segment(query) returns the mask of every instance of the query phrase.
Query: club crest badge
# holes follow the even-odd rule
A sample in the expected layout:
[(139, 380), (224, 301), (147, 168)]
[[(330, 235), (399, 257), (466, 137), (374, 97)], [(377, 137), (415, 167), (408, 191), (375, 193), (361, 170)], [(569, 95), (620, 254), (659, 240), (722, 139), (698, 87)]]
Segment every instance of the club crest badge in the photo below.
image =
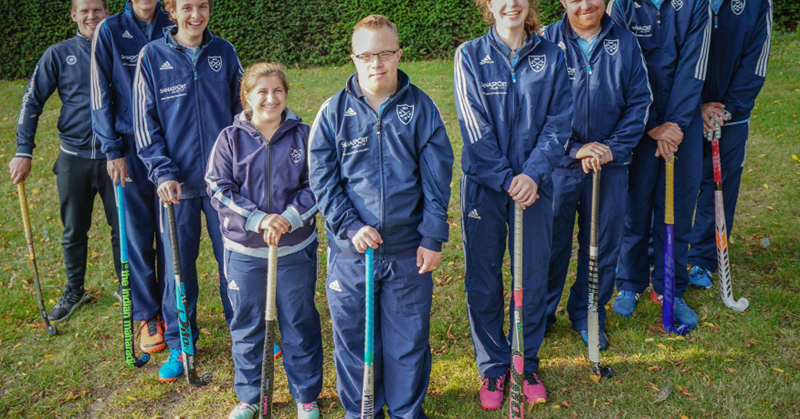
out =
[(220, 56), (209, 56), (208, 59), (209, 66), (216, 72), (220, 72), (220, 71), (222, 67), (222, 57)]
[(398, 117), (403, 124), (408, 125), (411, 121), (413, 117), (414, 113), (414, 105), (401, 104), (397, 105), (396, 109)]
[(738, 16), (739, 15), (741, 15), (744, 10), (746, 4), (746, 0), (732, 0), (731, 3), (731, 8), (734, 14)]
[(303, 156), (303, 150), (301, 149), (294, 149), (292, 148), (290, 152), (290, 156), (293, 163), (297, 164), (298, 163), (302, 160)]
[(612, 56), (614, 55), (618, 52), (619, 46), (619, 40), (610, 40), (606, 39), (605, 41), (604, 39), (604, 48), (608, 54)]
[(675, 11), (679, 11), (683, 6), (684, 5), (684, 1), (682, 0), (672, 0), (671, 3)]
[(533, 71), (539, 73), (545, 68), (546, 64), (546, 55), (533, 55), (529, 57), (529, 63)]
[(66, 57), (66, 63), (71, 66), (76, 64), (77, 62), (77, 57), (74, 55), (70, 55)]

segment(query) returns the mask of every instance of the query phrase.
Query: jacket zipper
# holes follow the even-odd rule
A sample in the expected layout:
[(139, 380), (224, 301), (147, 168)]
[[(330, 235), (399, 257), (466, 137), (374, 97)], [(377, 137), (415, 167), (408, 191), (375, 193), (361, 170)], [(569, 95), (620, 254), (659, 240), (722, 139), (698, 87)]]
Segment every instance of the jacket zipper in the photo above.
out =
[(286, 122), (286, 119), (279, 127), (272, 136), (269, 142), (255, 126), (250, 123), (258, 134), (266, 146), (267, 154), (266, 158), (267, 162), (267, 177), (266, 181), (267, 185), (267, 200), (266, 213), (269, 214), (271, 213), (271, 140), (276, 139), (279, 133), (280, 133)]
[[(200, 90), (198, 87), (198, 75), (196, 63), (190, 58), (183, 51), (179, 51), (187, 61), (188, 60), (193, 70), (193, 79), (192, 83), (195, 90), (195, 98), (198, 120), (198, 126), (199, 140), (201, 152), (201, 160), (206, 159), (203, 128), (203, 119), (200, 101)], [(172, 49), (175, 49), (174, 45)], [(198, 56), (198, 61), (200, 57)], [(200, 54), (202, 54), (201, 50)]]

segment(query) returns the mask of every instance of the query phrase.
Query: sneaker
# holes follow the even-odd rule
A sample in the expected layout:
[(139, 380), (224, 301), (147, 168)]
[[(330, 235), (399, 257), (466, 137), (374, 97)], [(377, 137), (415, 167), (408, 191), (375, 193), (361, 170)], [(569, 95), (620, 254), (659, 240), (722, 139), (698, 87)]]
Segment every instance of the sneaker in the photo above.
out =
[(178, 349), (174, 349), (170, 348), (170, 352), (168, 360), (163, 363), (158, 373), (158, 380), (163, 383), (176, 381), (183, 376), (183, 354), (180, 348)]
[(120, 304), (124, 303), (123, 302), (122, 296), (122, 292), (121, 285), (119, 285), (117, 289), (115, 291), (113, 295), (113, 297), (117, 299)]
[(504, 402), (504, 385), (508, 374), (504, 374), (503, 376), (495, 378), (484, 378), (482, 385), (479, 391), (479, 396), (481, 407), (485, 410), (496, 410), (501, 408)]
[[(599, 347), (600, 351), (604, 351), (608, 349), (609, 345), (609, 342), (606, 335), (604, 330), (601, 329), (599, 332)], [(588, 332), (585, 328), (579, 331), (579, 333), (584, 343), (588, 348), (588, 343), (589, 341), (588, 336)]]
[(526, 403), (535, 404), (544, 404), (547, 400), (547, 393), (545, 387), (542, 382), (538, 378), (538, 374), (526, 371), (524, 374), (523, 392), (525, 397)]
[(230, 412), (228, 419), (251, 419), (258, 416), (258, 412), (260, 405), (256, 403), (250, 404), (241, 402)]
[[(680, 325), (684, 325), (691, 329), (697, 327), (699, 320), (699, 318), (695, 311), (686, 303), (684, 299), (675, 297), (674, 300), (674, 318)], [(651, 300), (660, 306), (663, 306), (663, 296), (657, 293), (653, 290), (650, 296)]]
[(706, 269), (696, 265), (691, 268), (689, 275), (689, 282), (690, 286), (697, 288), (710, 289), (712, 286), (712, 272)]
[(53, 308), (48, 315), (48, 319), (52, 322), (59, 322), (68, 320), (72, 313), (82, 305), (93, 297), (84, 291), (81, 291), (76, 293), (66, 293), (65, 292)]
[(166, 347), (163, 335), (164, 331), (162, 322), (156, 317), (149, 320), (140, 322), (139, 338), (141, 351), (150, 354), (160, 352)]
[(635, 311), (640, 295), (632, 291), (623, 290), (619, 292), (613, 303), (613, 309), (616, 314), (623, 317), (630, 317)]
[(319, 419), (320, 415), (320, 412), (316, 401), (308, 403), (297, 403), (297, 419)]
[(279, 358), (282, 354), (282, 350), (278, 344), (276, 343), (274, 343), (273, 352), (274, 356), (273, 354), (274, 359), (275, 359)]

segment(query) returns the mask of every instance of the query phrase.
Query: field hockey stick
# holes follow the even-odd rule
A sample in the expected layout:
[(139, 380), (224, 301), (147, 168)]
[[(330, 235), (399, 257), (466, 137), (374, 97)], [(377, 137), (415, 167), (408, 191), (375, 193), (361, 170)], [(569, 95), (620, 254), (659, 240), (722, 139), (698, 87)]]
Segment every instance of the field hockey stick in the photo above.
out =
[(262, 405), (259, 414), (259, 419), (272, 419), (273, 402), (274, 378), (274, 346), (276, 315), (276, 291), (277, 269), (277, 246), (270, 246), (269, 251), (266, 298), (265, 317), (266, 332), (264, 342), (262, 367), (261, 396)]
[(372, 419), (374, 416), (374, 304), (374, 276), (373, 272), (374, 256), (374, 252), (372, 248), (367, 248), (365, 256), (365, 339), (364, 366), (362, 389), (361, 419)]
[[(741, 312), (746, 310), (749, 305), (749, 301), (745, 298), (734, 300), (732, 289), (732, 284), (728, 246), (728, 237), (725, 216), (722, 183), (720, 150), (719, 149), (719, 140), (721, 137), (721, 128), (714, 122), (717, 128), (715, 131), (707, 132), (707, 137), (711, 138), (713, 168), (715, 185), (714, 199), (715, 201), (715, 221), (716, 243), (720, 292), (722, 300), (727, 307), (733, 310)], [(721, 110), (729, 120), (731, 114), (726, 111), (721, 109)]]
[(47, 331), (50, 336), (57, 336), (57, 330), (55, 326), (50, 323), (44, 304), (43, 295), (35, 255), (32, 232), (25, 189), (24, 181), (17, 183), (20, 206), (22, 214), (25, 237), (27, 242), (29, 259), (33, 273), (34, 286), (36, 294), (39, 310)]
[(144, 366), (150, 359), (150, 354), (144, 353), (141, 357), (137, 358), (135, 352), (133, 330), (132, 307), (128, 254), (126, 221), (125, 216), (125, 205), (124, 190), (120, 183), (115, 186), (116, 192), (117, 210), (119, 222), (121, 275), (122, 303), (123, 352), (125, 362), (128, 366), (140, 368)]
[(599, 298), (599, 272), (598, 219), (599, 217), (601, 172), (595, 171), (593, 177), (590, 235), (590, 248), (588, 284), (589, 291), (588, 298), (588, 347), (589, 359), (592, 364), (592, 371), (600, 377), (614, 377), (614, 370), (609, 366), (602, 366), (600, 355), (599, 332), (599, 316), (598, 312)]
[(512, 356), (509, 414), (511, 419), (524, 419), (524, 349), (523, 326), (523, 287), (522, 280), (523, 250), (523, 210), (519, 203), (515, 203), (514, 212), (514, 224), (513, 235), (514, 245), (513, 260), (514, 264), (512, 285), (514, 305), (513, 310), (513, 321), (511, 326), (512, 334), (512, 344), (511, 348)]
[(685, 335), (689, 328), (685, 325), (680, 325), (676, 328), (674, 324), (674, 293), (675, 287), (674, 264), (674, 162), (665, 162), (665, 169), (666, 174), (665, 179), (666, 183), (665, 192), (665, 235), (663, 269), (663, 289), (662, 312), (662, 324), (664, 331), (668, 334), (675, 333), (679, 335)]
[(212, 378), (211, 372), (207, 372), (198, 378), (194, 363), (195, 351), (194, 351), (192, 335), (187, 313), (186, 306), (187, 299), (186, 295), (184, 282), (182, 278), (182, 269), (175, 216), (173, 204), (167, 202), (166, 206), (168, 218), (170, 242), (171, 246), (175, 280), (178, 322), (181, 344), (183, 355), (183, 362), (187, 380), (190, 385), (197, 387), (203, 386), (211, 382)]

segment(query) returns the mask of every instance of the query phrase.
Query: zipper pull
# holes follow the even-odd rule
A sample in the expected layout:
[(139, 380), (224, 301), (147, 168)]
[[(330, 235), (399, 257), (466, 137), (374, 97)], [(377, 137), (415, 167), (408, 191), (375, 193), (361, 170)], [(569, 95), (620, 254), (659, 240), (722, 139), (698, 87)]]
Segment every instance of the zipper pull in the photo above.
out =
[(512, 72), (512, 83), (515, 84), (516, 84), (516, 73), (514, 72)]
[(378, 119), (377, 124), (377, 135), (380, 139), (381, 131), (381, 121), (382, 120)]
[(660, 26), (661, 22), (661, 15), (660, 8), (657, 12), (657, 22)]
[(717, 29), (718, 27), (718, 15), (715, 14), (714, 27), (714, 29)]
[(590, 64), (587, 64), (588, 72), (589, 76), (591, 76), (593, 74), (592, 69)]

